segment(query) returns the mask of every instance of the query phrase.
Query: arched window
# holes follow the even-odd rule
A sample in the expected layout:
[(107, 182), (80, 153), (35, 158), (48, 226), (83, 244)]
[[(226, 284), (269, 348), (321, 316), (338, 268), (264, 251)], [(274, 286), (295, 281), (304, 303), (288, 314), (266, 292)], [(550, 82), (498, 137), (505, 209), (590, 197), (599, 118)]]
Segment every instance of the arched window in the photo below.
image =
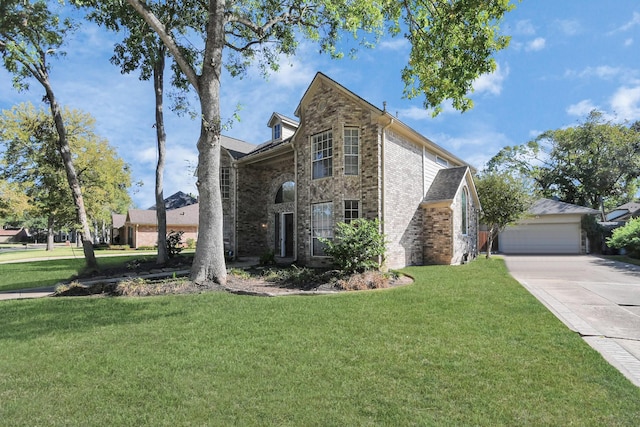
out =
[(275, 202), (276, 204), (280, 203), (295, 202), (295, 183), (292, 181), (288, 181), (284, 183), (279, 189), (276, 195)]
[(461, 230), (463, 235), (467, 235), (468, 233), (468, 192), (466, 187), (462, 190), (461, 201)]

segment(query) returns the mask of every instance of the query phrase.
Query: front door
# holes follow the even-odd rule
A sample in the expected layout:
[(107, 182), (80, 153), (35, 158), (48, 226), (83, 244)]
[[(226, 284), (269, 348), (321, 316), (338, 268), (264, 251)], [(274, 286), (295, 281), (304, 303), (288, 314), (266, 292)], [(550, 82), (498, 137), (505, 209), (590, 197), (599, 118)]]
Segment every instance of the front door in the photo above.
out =
[(294, 226), (293, 213), (287, 212), (285, 213), (279, 213), (275, 214), (275, 255), (282, 257), (293, 257), (294, 243), (293, 234), (294, 236)]

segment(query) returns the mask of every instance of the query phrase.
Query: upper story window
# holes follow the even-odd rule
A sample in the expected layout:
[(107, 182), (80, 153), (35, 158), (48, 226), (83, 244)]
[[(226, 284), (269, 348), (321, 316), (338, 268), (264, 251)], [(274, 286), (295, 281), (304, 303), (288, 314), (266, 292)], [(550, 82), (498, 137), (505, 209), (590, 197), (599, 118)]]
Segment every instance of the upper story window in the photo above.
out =
[(436, 156), (436, 163), (438, 163), (440, 165), (447, 167), (449, 166), (449, 162), (445, 159), (439, 156)]
[(316, 179), (333, 176), (333, 148), (332, 131), (325, 131), (325, 132), (312, 136), (312, 179)]
[(462, 191), (461, 198), (461, 231), (463, 235), (468, 235), (468, 215), (469, 211), (468, 202), (468, 192), (465, 186)]
[(281, 138), (282, 134), (282, 127), (281, 123), (278, 123), (273, 126), (273, 140), (277, 140)]
[(345, 175), (359, 175), (359, 128), (344, 128), (344, 171)]
[(275, 202), (276, 204), (280, 203), (295, 202), (295, 183), (292, 181), (288, 181), (284, 183), (279, 189), (276, 195)]
[(221, 195), (222, 199), (230, 199), (230, 167), (221, 167), (220, 172), (220, 185)]

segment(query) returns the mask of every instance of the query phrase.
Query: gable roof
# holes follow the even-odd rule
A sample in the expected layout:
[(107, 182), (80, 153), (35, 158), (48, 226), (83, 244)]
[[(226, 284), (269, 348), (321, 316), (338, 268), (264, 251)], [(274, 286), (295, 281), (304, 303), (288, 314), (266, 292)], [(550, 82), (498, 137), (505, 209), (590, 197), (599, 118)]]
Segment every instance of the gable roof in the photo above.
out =
[[(181, 191), (179, 191), (164, 199), (165, 209), (170, 210), (179, 208), (197, 203), (197, 199), (194, 197)], [(156, 206), (155, 204), (149, 208), (151, 210), (156, 210)]]
[(601, 212), (594, 209), (549, 199), (539, 199), (528, 209), (528, 213), (532, 215), (557, 215), (594, 214), (598, 214)]
[(440, 169), (436, 175), (423, 200), (420, 205), (430, 205), (439, 204), (450, 205), (455, 198), (463, 182), (466, 181), (469, 189), (469, 194), (474, 200), (478, 208), (481, 209), (479, 201), (471, 173), (470, 167), (465, 166)]
[(267, 124), (268, 127), (272, 127), (276, 121), (279, 121), (291, 127), (297, 128), (299, 125), (299, 121), (296, 120), (276, 112), (274, 112), (270, 118)]
[(323, 83), (328, 84), (335, 88), (348, 98), (358, 103), (371, 110), (372, 118), (376, 116), (378, 122), (401, 134), (408, 135), (412, 140), (421, 144), (437, 154), (451, 161), (452, 163), (467, 166), (475, 173), (475, 168), (466, 162), (432, 141), (412, 128), (384, 109), (380, 109), (321, 72), (317, 72), (314, 78), (302, 97), (294, 113), (298, 117), (300, 117), (302, 106), (306, 98), (320, 88)]
[(256, 146), (247, 142), (234, 138), (223, 135), (220, 135), (220, 142), (222, 147), (225, 148), (234, 159), (238, 159), (244, 156), (256, 148)]
[[(199, 204), (195, 203), (181, 208), (166, 211), (166, 218), (167, 230), (172, 226), (191, 225), (198, 225), (199, 221)], [(157, 226), (157, 215), (155, 210), (130, 209), (126, 217), (126, 222), (139, 225), (152, 225)]]
[(126, 221), (127, 215), (125, 214), (121, 214), (113, 213), (112, 216), (112, 227), (115, 228), (119, 228), (123, 227)]

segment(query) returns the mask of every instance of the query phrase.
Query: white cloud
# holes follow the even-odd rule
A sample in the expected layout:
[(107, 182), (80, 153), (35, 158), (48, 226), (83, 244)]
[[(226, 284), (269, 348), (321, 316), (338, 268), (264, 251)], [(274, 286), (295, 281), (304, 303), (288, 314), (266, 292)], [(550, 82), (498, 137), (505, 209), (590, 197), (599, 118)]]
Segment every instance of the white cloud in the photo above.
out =
[(525, 50), (530, 51), (539, 51), (545, 48), (546, 42), (545, 38), (539, 37), (531, 41), (526, 45)]
[(391, 51), (405, 50), (409, 48), (410, 44), (406, 38), (395, 37), (390, 39), (385, 40), (379, 43), (378, 47), (383, 50), (393, 50)]
[(634, 27), (640, 25), (640, 13), (638, 12), (634, 12), (632, 17), (631, 20), (615, 30), (611, 33), (620, 32), (625, 32), (632, 29)]
[(581, 26), (579, 22), (575, 20), (557, 20), (556, 23), (561, 31), (565, 34), (570, 36), (578, 34), (581, 30)]
[(593, 104), (591, 100), (583, 100), (575, 104), (569, 106), (566, 111), (569, 115), (574, 116), (581, 117), (585, 117), (593, 110), (599, 108)]
[(624, 42), (624, 46), (627, 47), (631, 46), (632, 45), (634, 41), (633, 38), (627, 38)]
[(522, 35), (526, 35), (530, 36), (535, 34), (536, 31), (534, 26), (533, 25), (530, 20), (521, 20), (517, 22), (514, 29), (514, 33), (517, 34)]
[(478, 93), (487, 92), (494, 95), (500, 95), (504, 81), (509, 74), (510, 70), (507, 65), (503, 70), (498, 63), (496, 69), (493, 73), (482, 75), (474, 81), (473, 86), (474, 91)]
[(611, 108), (618, 116), (621, 120), (631, 120), (631, 121), (640, 119), (640, 86), (634, 87), (620, 87), (612, 97), (610, 101)]

